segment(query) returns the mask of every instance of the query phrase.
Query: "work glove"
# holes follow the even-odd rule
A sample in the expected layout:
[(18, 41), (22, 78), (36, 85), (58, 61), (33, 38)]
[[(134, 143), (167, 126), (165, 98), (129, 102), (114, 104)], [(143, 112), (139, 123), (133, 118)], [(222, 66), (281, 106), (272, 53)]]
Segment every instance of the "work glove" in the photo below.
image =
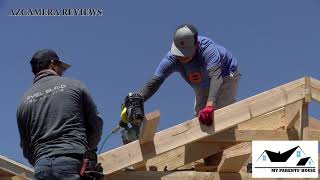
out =
[(211, 126), (213, 122), (214, 116), (214, 112), (213, 114), (214, 110), (215, 110), (213, 106), (207, 106), (201, 110), (198, 114), (198, 118), (201, 124), (208, 125), (206, 126)]
[(127, 110), (126, 106), (123, 104), (122, 103), (121, 110), (120, 119), (121, 119), (119, 123), (120, 126), (122, 127), (126, 126), (127, 122), (128, 124)]

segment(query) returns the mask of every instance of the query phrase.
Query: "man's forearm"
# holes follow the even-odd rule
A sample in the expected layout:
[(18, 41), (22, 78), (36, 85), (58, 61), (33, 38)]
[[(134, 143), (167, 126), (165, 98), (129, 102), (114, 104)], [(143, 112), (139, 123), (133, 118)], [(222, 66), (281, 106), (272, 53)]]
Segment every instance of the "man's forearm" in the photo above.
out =
[(213, 67), (211, 68), (210, 68), (208, 73), (211, 80), (210, 81), (210, 88), (207, 102), (207, 106), (215, 106), (217, 102), (218, 94), (220, 88), (223, 82), (223, 77), (222, 79), (220, 67)]
[(101, 137), (101, 135), (97, 134), (92, 134), (92, 135), (88, 137), (88, 148), (91, 150), (96, 150)]
[(88, 127), (88, 131), (87, 135), (88, 141), (88, 145), (89, 149), (93, 149), (92, 150), (96, 149), (99, 142), (101, 138), (102, 134), (103, 121), (98, 114), (96, 117), (92, 119), (91, 118), (92, 122), (90, 124), (91, 127)]
[(144, 98), (144, 102), (146, 102), (149, 98), (155, 94), (162, 84), (164, 80), (163, 80), (156, 76), (154, 76), (138, 93)]
[(27, 127), (26, 122), (21, 117), (19, 113), (17, 113), (17, 123), (19, 132), (20, 140), (20, 146), (23, 152), (23, 156), (28, 160), (31, 165), (34, 163), (33, 156), (30, 152), (30, 143), (29, 138), (30, 136), (28, 135), (26, 127)]
[(99, 114), (99, 113), (96, 106), (87, 89), (88, 88), (83, 88), (83, 106), (85, 115), (86, 123), (86, 132), (88, 143), (89, 148), (92, 149), (96, 149), (101, 137), (102, 133), (103, 121)]

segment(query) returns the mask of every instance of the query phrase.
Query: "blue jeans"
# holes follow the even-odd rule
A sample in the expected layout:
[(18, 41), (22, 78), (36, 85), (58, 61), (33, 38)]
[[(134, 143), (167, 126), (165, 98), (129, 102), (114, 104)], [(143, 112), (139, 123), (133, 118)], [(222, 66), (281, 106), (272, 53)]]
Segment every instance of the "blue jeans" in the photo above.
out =
[(81, 179), (79, 173), (80, 171), (81, 161), (70, 157), (61, 156), (59, 157), (51, 157), (43, 158), (37, 161), (34, 167), (34, 179), (37, 180), (79, 180)]

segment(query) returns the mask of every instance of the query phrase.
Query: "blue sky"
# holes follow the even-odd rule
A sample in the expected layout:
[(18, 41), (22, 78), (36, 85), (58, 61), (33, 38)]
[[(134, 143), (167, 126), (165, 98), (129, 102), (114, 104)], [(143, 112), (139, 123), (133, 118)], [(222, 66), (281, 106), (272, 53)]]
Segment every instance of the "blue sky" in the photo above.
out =
[[(174, 30), (180, 23), (192, 23), (197, 27), (201, 35), (208, 36), (218, 43), (229, 49), (238, 60), (242, 75), (238, 98), (240, 100), (307, 75), (320, 79), (319, 69), (320, 25), (319, 21), (320, 13), (320, 2), (316, 0), (268, 0), (263, 1), (247, 0), (220, 0), (216, 1), (206, 0), (200, 2), (184, 0), (176, 1), (169, 0), (153, 1), (142, 0), (132, 1), (115, 0), (111, 1), (85, 0), (54, 1), (32, 0), (27, 1), (19, 0), (12, 1), (6, 0), (0, 0), (0, 46), (2, 67), (0, 73), (1, 91), (1, 108), (0, 154), (4, 155), (23, 163), (28, 164), (23, 157), (19, 144), (19, 138), (15, 115), (16, 109), (22, 94), (31, 86), (33, 75), (30, 68), (29, 61), (33, 53), (41, 48), (50, 48), (56, 50), (62, 59), (73, 64), (65, 76), (81, 80), (88, 86), (104, 120), (104, 137), (119, 122), (120, 105), (127, 93), (140, 89), (151, 77), (161, 59), (170, 47)], [(179, 74), (174, 74), (167, 79), (158, 92), (144, 105), (147, 112), (157, 109), (161, 110), (161, 120), (157, 130), (164, 129), (180, 123), (193, 117), (193, 108), (194, 98), (193, 91), (182, 79)], [(16, 17), (8, 16), (10, 10), (17, 8), (49, 8), (53, 9), (74, 8), (98, 8), (103, 9), (103, 17)], [(105, 145), (103, 152), (121, 145), (120, 134), (115, 134)], [(319, 104), (311, 104), (310, 112), (313, 116), (320, 117)]]

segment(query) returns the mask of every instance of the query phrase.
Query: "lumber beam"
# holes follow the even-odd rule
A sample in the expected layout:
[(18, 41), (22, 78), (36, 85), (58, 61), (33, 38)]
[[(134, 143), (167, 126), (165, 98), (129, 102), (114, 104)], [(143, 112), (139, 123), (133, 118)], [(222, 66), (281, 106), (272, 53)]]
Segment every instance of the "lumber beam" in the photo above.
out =
[(238, 126), (237, 126), (239, 130), (272, 130), (282, 128), (285, 126), (285, 108), (283, 107), (280, 108), (275, 110), (258, 117), (250, 119), (249, 121), (245, 121), (245, 122), (238, 124)]
[(224, 150), (221, 162), (220, 163), (217, 170), (219, 172), (229, 172), (236, 173), (240, 171), (242, 167), (247, 161), (252, 151), (252, 147), (251, 142), (245, 142), (231, 147), (225, 150)]
[(15, 175), (25, 174), (26, 177), (32, 179), (33, 177), (33, 169), (26, 166), (22, 164), (12, 160), (4, 156), (0, 155), (0, 169), (1, 169), (7, 172), (11, 173)]
[(313, 78), (310, 78), (311, 86), (311, 95), (312, 99), (317, 100), (315, 101), (320, 102), (320, 81)]
[(309, 127), (306, 127), (303, 132), (303, 140), (313, 140), (320, 141), (320, 129), (316, 130)]
[(129, 178), (131, 179), (148, 180), (152, 179), (159, 180), (193, 180), (197, 179), (206, 180), (244, 180), (251, 179), (251, 174), (241, 173), (243, 174), (237, 173), (228, 173), (206, 172), (184, 171), (165, 171), (159, 172), (153, 171), (141, 172), (143, 171), (136, 172), (132, 171), (132, 172), (127, 171), (129, 172), (121, 172), (113, 174), (104, 178), (104, 180), (125, 180)]
[(232, 142), (234, 143), (226, 142), (212, 142), (214, 143), (208, 142), (204, 142), (198, 141), (193, 143), (192, 143), (182, 146), (170, 151), (150, 159), (146, 162), (147, 169), (161, 171), (174, 170), (187, 164), (189, 164), (204, 157), (220, 152), (225, 149), (231, 147), (238, 143)]
[(0, 176), (1, 178), (1, 180), (12, 180), (11, 176)]
[(241, 130), (233, 128), (231, 128), (221, 133), (215, 134), (217, 135), (210, 136), (199, 141), (206, 142), (249, 142), (259, 140), (298, 140), (299, 138), (298, 133), (296, 129), (291, 129), (285, 130), (281, 129), (273, 130)]
[[(160, 113), (159, 111), (155, 111), (145, 115), (145, 118), (143, 122), (141, 131), (139, 137), (139, 142), (141, 146), (141, 149), (147, 148), (151, 145), (152, 147), (152, 142), (156, 132), (158, 124), (160, 120)], [(133, 165), (133, 169), (138, 170), (146, 170), (146, 166), (145, 161), (144, 161), (137, 164)]]
[(160, 112), (158, 111), (154, 111), (156, 112), (152, 112), (145, 115), (145, 119), (143, 122), (142, 128), (139, 136), (139, 140), (140, 144), (143, 144), (148, 142), (153, 141), (153, 139), (155, 135), (159, 121), (160, 121)]
[(302, 107), (300, 111), (300, 123), (298, 129), (300, 140), (302, 140), (304, 135), (303, 131), (304, 131), (305, 128), (307, 128), (309, 121), (309, 103), (311, 102), (312, 98), (312, 91), (311, 78), (309, 77), (305, 77), (305, 98), (304, 98)]
[(303, 104), (303, 100), (299, 100), (299, 101), (289, 104), (284, 107), (278, 109), (263, 115), (245, 122), (239, 124), (238, 127), (239, 130), (273, 130), (281, 128), (288, 129), (294, 128), (293, 127), (295, 123), (295, 122), (299, 120), (299, 112)]
[(208, 156), (222, 151), (227, 148), (240, 142), (250, 142), (254, 140), (298, 140), (299, 138), (297, 131), (294, 129), (285, 130), (281, 129), (275, 130), (240, 130), (233, 128), (231, 128), (224, 131), (214, 135), (208, 137), (196, 142), (185, 145), (157, 156), (148, 160), (147, 161), (146, 166), (148, 170), (153, 169), (157, 169), (158, 171), (169, 170), (174, 170), (185, 165), (193, 162), (200, 159)]
[(302, 108), (303, 104), (303, 100), (299, 100), (301, 101), (298, 101), (289, 105), (285, 106), (285, 129), (293, 129), (295, 124), (300, 118), (300, 112)]
[[(121, 171), (123, 172), (118, 172), (114, 174), (110, 175), (104, 177), (104, 180), (124, 180), (131, 179), (148, 180), (152, 179), (153, 180), (204, 180), (253, 180), (257, 179), (262, 180), (270, 180), (270, 178), (252, 178), (252, 177), (251, 173), (229, 173), (207, 172), (185, 171), (161, 171), (163, 172), (151, 171), (144, 172), (140, 171)], [(274, 180), (305, 180), (308, 178), (271, 178)]]
[(311, 96), (312, 92), (311, 94), (312, 87), (311, 82), (311, 77), (307, 76), (305, 78), (304, 76), (305, 82), (305, 100), (304, 98), (305, 103), (310, 103), (312, 99), (312, 94)]
[(304, 101), (302, 106), (299, 112), (299, 115), (296, 117), (298, 117), (298, 121), (296, 121), (293, 127), (295, 129), (296, 129), (298, 134), (299, 140), (303, 140), (304, 134), (303, 132), (306, 127), (307, 129), (309, 122), (309, 116), (308, 107), (308, 103), (307, 103)]
[(309, 126), (307, 126), (311, 129), (318, 130), (320, 130), (320, 120), (317, 119), (311, 116), (309, 116)]
[(238, 144), (226, 149), (223, 151), (217, 153), (204, 159), (205, 164), (198, 164), (194, 167), (197, 171), (212, 172), (218, 171), (219, 172), (230, 172), (235, 173), (239, 172), (242, 167), (247, 161), (251, 154), (251, 142), (245, 142)]
[(104, 174), (109, 174), (129, 166), (151, 158), (163, 153), (184, 145), (201, 139), (235, 126), (240, 123), (262, 115), (269, 112), (280, 108), (286, 105), (303, 99), (305, 95), (304, 90), (304, 86), (305, 82), (303, 78), (297, 80), (278, 87), (252, 97), (233, 104), (215, 111), (215, 117), (213, 125), (209, 127), (204, 125), (200, 125), (197, 118), (190, 120), (170, 128), (157, 133), (154, 138), (153, 144), (149, 146), (149, 148), (142, 150), (138, 141), (133, 142), (99, 155), (98, 159), (104, 169)]
[(0, 167), (0, 177), (8, 177), (6, 176), (10, 177), (15, 176), (15, 173), (6, 171), (7, 170), (3, 169)]
[(303, 140), (303, 136), (304, 132), (303, 134), (304, 129), (306, 129), (308, 125), (309, 121), (309, 112), (308, 103), (306, 102), (304, 102), (302, 107), (300, 111), (300, 119), (299, 123), (298, 132), (300, 139), (301, 140)]
[[(275, 130), (239, 130), (232, 128), (230, 129), (203, 139), (194, 143), (188, 144), (167, 152), (155, 157), (148, 160), (146, 164), (147, 169), (157, 169), (158, 171), (169, 170), (173, 170), (180, 167), (193, 162), (207, 156), (220, 152), (225, 149), (240, 142), (250, 142), (254, 140), (298, 140), (299, 138), (296, 129), (285, 130), (281, 129)], [(234, 144), (228, 144), (232, 142)]]
[[(311, 116), (309, 116), (309, 126), (305, 128), (303, 134), (304, 134), (303, 137), (304, 140), (315, 140), (320, 141), (320, 120), (317, 119)], [(320, 162), (320, 159), (319, 160)]]
[(318, 101), (316, 102), (320, 103), (320, 90), (313, 87), (312, 88), (311, 90), (312, 94), (312, 99)]
[(11, 180), (31, 180), (28, 178), (27, 177), (25, 174), (25, 173), (18, 175), (12, 177)]

